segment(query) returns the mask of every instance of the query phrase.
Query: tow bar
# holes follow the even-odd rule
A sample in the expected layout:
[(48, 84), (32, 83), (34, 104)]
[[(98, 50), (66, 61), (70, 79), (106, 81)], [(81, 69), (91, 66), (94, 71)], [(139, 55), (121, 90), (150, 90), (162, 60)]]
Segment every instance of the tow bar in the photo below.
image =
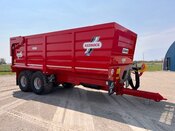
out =
[[(146, 65), (144, 64), (140, 67), (137, 66), (137, 64), (135, 65), (133, 65), (129, 67), (124, 71), (121, 81), (116, 86), (113, 81), (109, 81), (107, 82), (108, 88), (108, 94), (110, 95), (114, 93), (115, 91), (116, 93), (116, 95), (122, 95), (127, 94), (125, 95), (130, 95), (134, 96), (148, 99), (153, 100), (157, 102), (161, 101), (162, 100), (168, 100), (162, 96), (158, 93), (155, 93), (146, 91), (138, 90), (138, 89), (140, 86), (140, 77), (146, 69)], [(135, 79), (136, 83), (135, 81), (136, 85), (135, 83), (134, 85), (131, 75), (132, 72), (135, 76)], [(125, 84), (126, 86), (124, 89), (124, 85), (123, 83), (125, 82), (129, 84)], [(126, 88), (130, 85), (132, 89)]]
[(136, 65), (131, 67), (129, 70), (129, 71), (130, 72), (134, 71), (136, 83), (135, 87), (132, 81), (131, 74), (129, 73), (128, 76), (127, 81), (128, 79), (129, 85), (133, 88), (131, 89), (127, 88), (123, 88), (120, 90), (120, 94), (122, 95), (125, 94), (134, 96), (144, 98), (153, 100), (157, 102), (161, 101), (162, 100), (168, 100), (162, 96), (158, 93), (156, 93), (145, 91), (138, 90), (138, 89), (140, 85), (140, 77), (146, 69), (146, 65), (144, 64), (143, 63), (141, 67), (136, 66), (138, 65), (136, 63)]
[(157, 102), (161, 101), (162, 100), (168, 100), (162, 96), (158, 93), (148, 92), (147, 91), (135, 90), (127, 88), (123, 88), (121, 94), (121, 95), (125, 94), (134, 96), (144, 98), (153, 100)]

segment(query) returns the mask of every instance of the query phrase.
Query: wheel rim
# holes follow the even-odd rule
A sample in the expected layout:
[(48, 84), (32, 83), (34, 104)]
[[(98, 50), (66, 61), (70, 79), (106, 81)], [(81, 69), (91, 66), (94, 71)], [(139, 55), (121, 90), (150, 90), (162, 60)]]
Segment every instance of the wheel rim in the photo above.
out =
[(25, 76), (22, 76), (20, 80), (21, 85), (24, 87), (26, 87), (27, 83), (27, 80)]
[(39, 79), (38, 77), (34, 79), (34, 86), (37, 90), (41, 89), (42, 86), (40, 78)]

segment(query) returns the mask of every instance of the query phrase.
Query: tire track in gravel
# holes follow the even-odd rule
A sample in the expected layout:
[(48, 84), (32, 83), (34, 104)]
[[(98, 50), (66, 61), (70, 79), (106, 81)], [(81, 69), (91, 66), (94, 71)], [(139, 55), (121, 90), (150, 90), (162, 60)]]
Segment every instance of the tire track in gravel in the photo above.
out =
[[(67, 94), (62, 94), (63, 96), (63, 100), (62, 98), (60, 103), (58, 103), (62, 106), (58, 106), (53, 118), (52, 122), (55, 124), (62, 123), (63, 127), (67, 127), (69, 129), (74, 130), (78, 130), (82, 131), (85, 130), (89, 130), (93, 131), (94, 130), (93, 119), (90, 112), (90, 107), (87, 103), (86, 92), (85, 90), (82, 91), (79, 87), (75, 87), (75, 88), (71, 90), (67, 90), (69, 91), (65, 93)], [(55, 127), (52, 127), (48, 130), (59, 130)]]
[(11, 91), (16, 90), (20, 90), (17, 88), (9, 88), (11, 89), (0, 90), (0, 93)]
[(4, 98), (5, 97), (9, 96), (10, 97), (14, 97), (12, 96), (14, 92), (15, 91), (19, 91), (19, 89), (9, 89), (11, 90), (7, 90), (2, 93), (0, 91), (0, 100)]
[(87, 96), (88, 92), (87, 94), (88, 90), (84, 87), (80, 87), (84, 89), (85, 90), (78, 90), (79, 98), (80, 96), (81, 104), (83, 105), (82, 112), (85, 113), (81, 116), (83, 116), (83, 119), (81, 121), (85, 127), (85, 130), (88, 131), (94, 131), (95, 129), (94, 124), (94, 120), (92, 114), (91, 106), (89, 101), (88, 100), (88, 94)]
[(1, 97), (0, 98), (0, 104), (1, 102), (2, 101), (6, 100), (13, 97), (10, 95), (5, 95)]
[(15, 85), (16, 89), (18, 87), (14, 84), (10, 84), (8, 85), (4, 85), (2, 86), (1, 84), (0, 89), (6, 87), (4, 88), (9, 87), (14, 87)]
[[(14, 117), (20, 119), (21, 119), (28, 122), (32, 124), (39, 125), (39, 126), (44, 128), (49, 129), (49, 127), (54, 127), (55, 129), (68, 130), (68, 128), (64, 127), (62, 124), (58, 123), (54, 124), (53, 122), (31, 115), (21, 112), (15, 110), (13, 109), (27, 102), (29, 101), (27, 100), (32, 100), (38, 98), (36, 97), (40, 97), (39, 96), (32, 93), (33, 94), (28, 94), (20, 99), (18, 99), (10, 103), (6, 104), (1, 107), (0, 108), (0, 115), (7, 114), (12, 117)], [(22, 95), (26, 95), (22, 92), (21, 91)]]
[(58, 123), (56, 124), (53, 123), (47, 120), (36, 117), (25, 113), (20, 112), (13, 110), (9, 110), (11, 111), (6, 111), (4, 112), (13, 117), (19, 118), (17, 119), (21, 119), (30, 123), (44, 128), (47, 129), (52, 126), (53, 127), (55, 127), (57, 129), (62, 128), (62, 125)]
[(54, 129), (58, 129), (56, 131), (60, 130), (66, 131), (70, 130), (68, 131), (78, 131), (76, 130), (70, 129), (70, 128), (65, 126), (60, 123), (54, 123), (51, 121), (46, 120), (41, 118), (36, 117), (22, 112), (20, 112), (13, 110), (8, 111), (8, 110), (4, 113), (6, 113), (11, 116), (25, 121), (32, 124), (39, 126), (48, 130), (51, 128), (49, 127), (54, 127)]
[[(140, 112), (139, 108), (136, 107), (141, 106), (143, 105), (133, 106), (136, 105), (132, 103), (131, 100), (130, 100), (126, 98), (120, 97), (120, 100), (118, 100), (112, 96), (111, 95), (112, 100), (111, 98), (111, 104), (112, 102), (115, 106), (115, 104), (120, 103), (120, 107), (119, 105), (118, 107), (120, 111), (118, 111), (121, 115), (122, 117), (130, 127), (134, 130), (141, 128), (142, 130), (146, 129), (147, 130), (158, 130), (163, 131), (161, 127), (160, 129), (159, 122), (159, 121), (155, 119), (157, 118), (151, 117), (146, 115), (141, 112)], [(168, 130), (172, 130), (167, 126), (165, 124), (165, 126)], [(109, 96), (108, 99), (110, 99)], [(125, 110), (122, 110), (123, 109)]]
[[(113, 96), (110, 97), (106, 94), (107, 95), (103, 94), (110, 102), (112, 106), (108, 108), (110, 108), (115, 112), (119, 113), (121, 117), (126, 123), (133, 131), (142, 130), (148, 130), (143, 128), (145, 128), (144, 124), (140, 123), (141, 122), (136, 119), (135, 118), (135, 117), (131, 115), (129, 111), (126, 111), (126, 109), (130, 109), (131, 106), (135, 108), (137, 108), (133, 106), (135, 106), (133, 103), (126, 107), (122, 105), (126, 105), (128, 104), (128, 100), (127, 103), (125, 100), (125, 102), (121, 99), (124, 99), (120, 97), (120, 100), (115, 100), (117, 99), (113, 98)], [(122, 102), (119, 101), (122, 100)], [(116, 97), (115, 95), (114, 97)], [(116, 107), (113, 107), (114, 106)]]
[[(79, 119), (85, 119), (86, 119), (85, 115), (78, 116), (82, 113), (77, 110), (81, 110), (80, 108), (83, 103), (81, 100), (82, 100), (81, 93), (79, 90), (80, 89), (76, 87), (73, 89), (67, 89), (67, 91), (60, 95), (63, 95), (63, 99), (60, 100), (59, 105), (61, 105), (62, 106), (57, 106), (57, 108), (52, 120), (53, 126), (52, 125), (49, 129), (49, 131), (57, 131), (58, 129), (59, 128), (53, 125), (57, 124), (61, 124), (64, 128), (65, 127), (70, 130), (83, 131), (84, 129), (82, 124), (83, 124), (84, 121), (82, 120), (81, 123), (82, 126), (79, 126)], [(88, 125), (89, 122), (86, 121), (86, 125)], [(89, 128), (91, 127), (86, 127)], [(85, 95), (84, 93), (83, 95)], [(80, 113), (77, 113), (78, 112)], [(75, 126), (72, 126), (73, 125)]]
[(24, 98), (18, 99), (16, 100), (4, 105), (0, 107), (0, 115), (4, 114), (6, 111), (6, 110), (10, 110), (16, 107), (18, 107), (18, 106), (23, 104), (29, 100), (33, 99), (33, 98), (37, 96), (33, 94), (29, 94), (29, 95), (22, 97)]
[[(103, 96), (106, 100), (102, 103), (98, 103), (98, 104), (94, 102), (91, 102), (91, 107), (93, 111), (93, 114), (96, 114), (92, 117), (94, 117), (94, 121), (96, 121), (95, 126), (96, 124), (95, 129), (100, 130), (108, 130), (115, 131), (116, 129), (119, 130), (123, 130), (132, 131), (132, 130), (131, 126), (130, 126), (125, 123), (125, 119), (122, 116), (126, 113), (119, 107), (122, 105), (115, 103), (115, 104), (111, 102), (110, 96), (108, 96), (108, 94), (103, 91), (99, 90), (99, 92), (96, 92)], [(100, 119), (98, 118), (101, 117)], [(102, 126), (99, 126), (100, 125)]]
[(68, 101), (71, 94), (71, 91), (67, 92), (67, 91), (63, 93), (64, 94), (60, 94), (64, 96), (64, 98), (58, 101), (61, 106), (62, 104), (62, 107), (58, 106), (57, 107), (57, 108), (52, 120), (52, 126), (51, 124), (48, 130), (51, 131), (57, 131), (58, 129), (58, 127), (53, 125), (57, 124), (55, 125), (59, 124), (63, 125), (64, 120), (66, 111), (67, 109)]

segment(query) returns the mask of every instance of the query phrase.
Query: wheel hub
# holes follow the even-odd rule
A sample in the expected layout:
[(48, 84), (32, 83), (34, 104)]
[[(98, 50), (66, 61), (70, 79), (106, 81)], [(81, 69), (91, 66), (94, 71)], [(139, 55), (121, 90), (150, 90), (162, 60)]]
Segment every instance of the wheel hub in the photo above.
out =
[(23, 87), (26, 87), (27, 83), (27, 80), (25, 76), (22, 76), (20, 82)]
[(38, 77), (34, 79), (34, 85), (37, 90), (41, 89), (41, 85), (42, 86), (40, 78), (38, 78)]

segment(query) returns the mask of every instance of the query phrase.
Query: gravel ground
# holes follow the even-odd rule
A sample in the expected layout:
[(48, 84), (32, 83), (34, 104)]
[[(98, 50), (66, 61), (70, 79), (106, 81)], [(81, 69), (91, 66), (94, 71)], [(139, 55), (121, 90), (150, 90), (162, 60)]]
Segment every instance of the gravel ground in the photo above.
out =
[(175, 73), (171, 72), (146, 72), (141, 79), (141, 90), (144, 90), (158, 92), (168, 99), (167, 101), (157, 102), (151, 101), (144, 99), (125, 95), (123, 96), (115, 96), (117, 95), (108, 96), (106, 92), (100, 90), (96, 90), (82, 87), (83, 86), (78, 86), (73, 89), (65, 89), (61, 87), (57, 88), (53, 93), (46, 95), (36, 95), (31, 92), (27, 93), (21, 92), (17, 86), (15, 86), (15, 75), (4, 76), (0, 76), (0, 131), (43, 131), (47, 130), (52, 131), (59, 131), (59, 130), (63, 131), (67, 130), (76, 131), (131, 131), (143, 130), (166, 131), (171, 131), (175, 130), (175, 119), (174, 115), (175, 111)]

